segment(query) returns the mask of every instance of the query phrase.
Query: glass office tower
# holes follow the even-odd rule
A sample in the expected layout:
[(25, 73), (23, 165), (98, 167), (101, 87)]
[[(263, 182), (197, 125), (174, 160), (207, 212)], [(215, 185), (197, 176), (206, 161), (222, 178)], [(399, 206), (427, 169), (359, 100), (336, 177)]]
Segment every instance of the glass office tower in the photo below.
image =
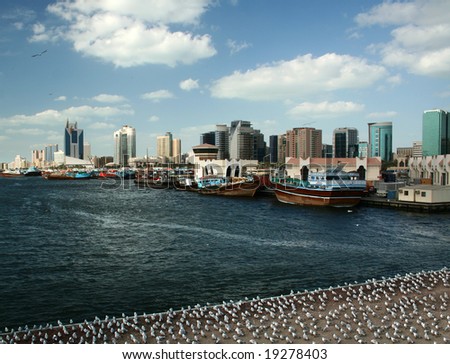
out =
[(422, 134), (423, 143), (422, 144), (422, 155), (425, 156), (442, 155), (450, 153), (450, 122), (449, 113), (443, 110), (438, 109), (436, 110), (428, 110), (423, 113)]
[(369, 123), (369, 145), (370, 157), (381, 157), (382, 161), (392, 161), (392, 122), (377, 122), (375, 123)]

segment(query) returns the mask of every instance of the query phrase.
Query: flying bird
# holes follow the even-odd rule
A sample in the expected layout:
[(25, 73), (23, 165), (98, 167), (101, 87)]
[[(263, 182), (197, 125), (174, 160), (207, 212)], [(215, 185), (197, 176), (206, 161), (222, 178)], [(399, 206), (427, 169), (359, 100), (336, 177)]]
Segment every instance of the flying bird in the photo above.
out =
[(39, 53), (32, 55), (32, 57), (36, 57), (41, 56), (48, 51), (47, 49)]

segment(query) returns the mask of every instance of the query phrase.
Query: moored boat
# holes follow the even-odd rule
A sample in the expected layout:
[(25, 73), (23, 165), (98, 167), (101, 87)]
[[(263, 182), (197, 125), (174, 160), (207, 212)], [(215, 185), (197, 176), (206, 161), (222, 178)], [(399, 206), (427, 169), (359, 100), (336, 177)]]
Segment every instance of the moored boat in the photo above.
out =
[(6, 170), (2, 172), (0, 172), (0, 177), (11, 178), (18, 178), (26, 176), (18, 170)]
[(122, 179), (135, 179), (136, 175), (136, 172), (133, 170), (126, 168), (121, 168), (116, 172), (116, 176)]
[(43, 172), (34, 166), (32, 166), (25, 171), (24, 175), (28, 177), (31, 176), (41, 176)]
[(74, 174), (74, 178), (77, 179), (90, 179), (91, 177), (91, 172), (83, 171), (78, 171)]
[(175, 189), (182, 191), (198, 192), (199, 186), (198, 188), (198, 183), (193, 178), (189, 177), (186, 177), (182, 178), (178, 178), (178, 179), (174, 181), (173, 186), (174, 184)]
[(243, 197), (253, 197), (259, 185), (259, 180), (255, 179), (252, 177), (226, 177), (208, 176), (200, 179), (198, 182), (198, 190), (199, 194)]
[(43, 174), (43, 177), (48, 180), (71, 180), (75, 179), (75, 175), (73, 173), (62, 171), (57, 171), (59, 172), (55, 172), (47, 173)]
[(280, 202), (301, 205), (344, 207), (351, 207), (357, 205), (360, 201), (366, 189), (366, 181), (358, 179), (358, 174), (353, 174), (333, 171), (311, 173), (307, 180), (295, 178), (275, 178), (271, 180), (274, 185), (275, 195)]
[(119, 178), (119, 177), (116, 172), (118, 171), (114, 170), (104, 170), (99, 172), (98, 178)]

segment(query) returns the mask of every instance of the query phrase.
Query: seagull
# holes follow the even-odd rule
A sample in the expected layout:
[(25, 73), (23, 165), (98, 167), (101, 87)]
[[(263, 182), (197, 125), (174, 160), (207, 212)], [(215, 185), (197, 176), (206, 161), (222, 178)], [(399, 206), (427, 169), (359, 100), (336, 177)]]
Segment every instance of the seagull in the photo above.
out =
[(39, 53), (37, 53), (33, 55), (32, 56), (32, 57), (36, 57), (41, 56), (47, 52), (48, 50), (47, 49)]

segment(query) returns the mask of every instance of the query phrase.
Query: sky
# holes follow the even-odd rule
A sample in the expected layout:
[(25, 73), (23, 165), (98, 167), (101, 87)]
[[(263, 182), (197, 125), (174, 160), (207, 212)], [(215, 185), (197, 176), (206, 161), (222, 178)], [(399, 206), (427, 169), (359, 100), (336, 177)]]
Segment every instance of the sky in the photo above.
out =
[(78, 123), (91, 147), (93, 156), (114, 155), (113, 133), (125, 124), (136, 128), (137, 156), (156, 155), (156, 136), (171, 132), (174, 138), (181, 138), (183, 153), (200, 143), (200, 134), (215, 130), (215, 124), (229, 124), (234, 120), (247, 120), (264, 134), (268, 144), (270, 135), (279, 135), (295, 127), (307, 126), (322, 129), (324, 143), (332, 144), (333, 129), (340, 127), (357, 127), (360, 141), (368, 141), (368, 122), (393, 121), (393, 148), (409, 146), (422, 138), (422, 115), (425, 110), (440, 108), (450, 110), (450, 0), (381, 1), (369, 0), (257, 0), (1, 0), (0, 8), (0, 162), (11, 162), (18, 153), (30, 161), (32, 151), (48, 144), (62, 144), (66, 120)]

